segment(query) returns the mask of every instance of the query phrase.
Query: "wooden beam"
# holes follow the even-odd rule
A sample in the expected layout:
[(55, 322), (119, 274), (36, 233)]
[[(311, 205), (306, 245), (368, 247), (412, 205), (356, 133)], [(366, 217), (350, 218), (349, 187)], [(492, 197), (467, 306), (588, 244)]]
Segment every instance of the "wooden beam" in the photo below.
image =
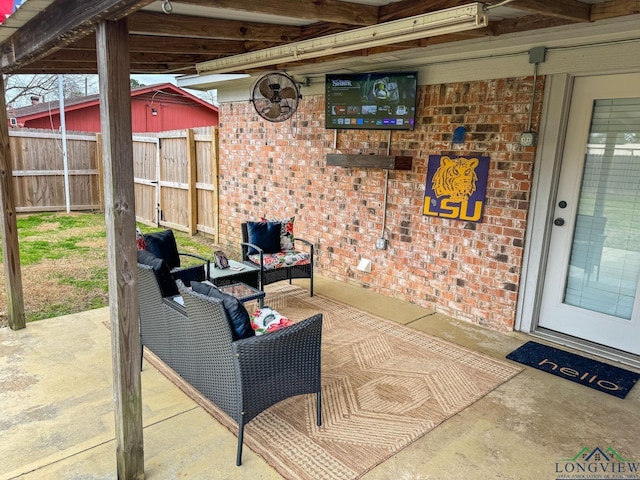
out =
[(39, 59), (51, 52), (91, 33), (95, 28), (95, 23), (103, 19), (122, 18), (132, 12), (152, 2), (154, 0), (93, 0), (89, 2), (81, 2), (77, 0), (56, 0), (45, 9), (30, 20), (3, 43), (3, 49), (0, 59), (0, 68), (5, 73), (10, 72), (21, 66)]
[[(454, 7), (470, 3), (465, 0), (404, 0), (379, 7), (379, 22), (387, 22), (425, 13), (437, 11), (442, 9)], [(356, 28), (354, 25), (339, 23), (323, 23), (325, 22), (307, 25), (302, 27), (302, 39), (311, 38), (338, 33)], [(248, 49), (253, 51), (253, 48)]]
[(14, 71), (14, 74), (97, 74), (97, 62), (92, 63), (82, 64), (78, 62), (68, 62), (54, 63), (43, 61), (39, 61), (33, 64), (29, 64)]
[(130, 80), (127, 20), (103, 21), (97, 25), (98, 68), (100, 92), (100, 112), (103, 151), (104, 175), (105, 214), (107, 235), (107, 255), (109, 270), (109, 287), (116, 435), (116, 449), (117, 479), (144, 480), (144, 461), (140, 365), (141, 359), (137, 288), (137, 255), (135, 243), (135, 204), (131, 112), (131, 96), (121, 94), (130, 90)]
[[(31, 64), (15, 71), (16, 74), (97, 74), (97, 64), (86, 64), (82, 65), (73, 62), (40, 64), (42, 63), (37, 61), (37, 65)], [(131, 73), (144, 74), (193, 74), (197, 73), (195, 65), (190, 63), (186, 64), (182, 63), (178, 64), (162, 63), (164, 64), (138, 64), (130, 65)]]
[(138, 11), (129, 17), (130, 32), (134, 34), (145, 35), (184, 37), (210, 39), (243, 40), (260, 39), (266, 41), (288, 42), (300, 39), (301, 33), (301, 27), (292, 26), (257, 23), (180, 15), (156, 13), (143, 11)]
[(402, 0), (404, 1), (394, 2), (380, 7), (378, 21), (381, 22), (386, 22), (412, 16), (436, 11), (444, 9), (456, 7), (470, 3), (469, 1), (461, 0)]
[(157, 53), (146, 53), (136, 52), (131, 54), (131, 68), (134, 69), (139, 65), (164, 65), (169, 69), (171, 65), (175, 66), (182, 65), (195, 65), (197, 63), (209, 60), (213, 58), (217, 58), (220, 56), (215, 56), (199, 54), (194, 55), (184, 54), (171, 54), (167, 53), (163, 54)]
[[(179, 37), (169, 37), (133, 34), (129, 36), (129, 46), (130, 52), (165, 53), (223, 55), (228, 55), (246, 53), (245, 40), (225, 40)], [(95, 51), (95, 35), (90, 35), (68, 46), (63, 50), (80, 50)]]
[[(199, 53), (185, 53), (141, 52), (132, 52), (130, 55), (130, 61), (131, 65), (140, 64), (157, 64), (161, 65), (176, 64), (193, 64), (218, 57), (214, 55)], [(71, 50), (65, 49), (51, 53), (46, 59), (38, 63), (44, 64), (48, 62), (53, 64), (65, 62), (72, 63), (76, 62), (83, 63), (97, 63), (97, 57), (96, 51), (82, 50)]]
[(490, 27), (493, 31), (495, 35), (501, 35), (511, 33), (520, 32), (565, 25), (576, 23), (566, 19), (548, 17), (540, 15), (529, 15), (521, 17), (503, 20), (491, 23)]
[(545, 16), (569, 20), (573, 22), (586, 22), (590, 21), (591, 5), (575, 0), (517, 0), (512, 3), (508, 4), (509, 7), (530, 12), (533, 14), (539, 14)]
[(5, 100), (4, 82), (0, 82), (0, 142), (0, 235), (2, 239), (2, 247), (6, 295), (7, 299), (7, 313), (9, 327), (13, 330), (25, 328), (25, 318), (18, 235), (13, 179), (13, 170)]
[(346, 24), (337, 23), (319, 22), (321, 23), (316, 23), (305, 26), (302, 27), (302, 32), (301, 39), (305, 39), (328, 35), (338, 33), (352, 29), (359, 28), (352, 25)]
[(629, 15), (638, 14), (640, 13), (640, 0), (612, 0), (607, 2), (591, 5), (591, 21), (596, 21), (611, 18)]
[(297, 18), (315, 21), (321, 21), (343, 23), (358, 25), (371, 25), (378, 22), (378, 7), (335, 0), (214, 0), (172, 0), (176, 3), (181, 3), (193, 5), (235, 10), (243, 12), (259, 13)]
[(411, 170), (413, 157), (409, 156), (379, 155), (357, 154), (326, 154), (326, 166), (338, 166), (348, 168), (369, 168), (378, 169), (401, 170)]

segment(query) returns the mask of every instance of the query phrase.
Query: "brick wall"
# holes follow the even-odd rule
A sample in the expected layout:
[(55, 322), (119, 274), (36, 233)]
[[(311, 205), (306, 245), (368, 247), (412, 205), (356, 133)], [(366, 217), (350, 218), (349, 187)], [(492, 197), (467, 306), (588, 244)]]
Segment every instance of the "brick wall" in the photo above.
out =
[[(529, 77), (423, 86), (419, 88), (416, 129), (406, 132), (338, 130), (334, 149), (334, 130), (324, 129), (324, 95), (305, 96), (294, 119), (273, 125), (260, 119), (248, 101), (220, 105), (220, 233), (222, 247), (239, 256), (240, 222), (261, 217), (296, 216), (295, 235), (316, 242), (317, 271), (328, 277), (352, 283), (462, 319), (503, 331), (513, 330), (520, 275), (535, 148), (519, 146), (519, 133), (526, 130), (533, 79)], [(483, 223), (476, 223), (422, 216), (427, 161), (429, 154), (484, 155), (491, 158)], [(390, 139), (390, 154), (413, 156), (412, 171), (389, 171), (385, 237), (390, 240), (387, 251), (375, 251), (375, 240), (381, 236), (384, 207), (385, 171), (374, 169), (350, 169), (326, 166), (326, 153), (386, 153)], [(451, 149), (452, 130), (461, 125), (467, 127), (467, 142), (459, 148)], [(544, 79), (539, 77), (533, 119), (533, 131), (537, 130)], [(371, 274), (355, 270), (361, 257), (372, 260)]]

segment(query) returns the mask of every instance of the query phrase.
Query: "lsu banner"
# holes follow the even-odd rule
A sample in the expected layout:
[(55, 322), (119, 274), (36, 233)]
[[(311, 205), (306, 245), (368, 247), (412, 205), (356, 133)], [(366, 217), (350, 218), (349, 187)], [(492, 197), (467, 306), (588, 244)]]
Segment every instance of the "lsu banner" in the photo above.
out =
[(423, 215), (477, 222), (481, 222), (485, 198), (490, 161), (490, 157), (452, 157), (444, 155), (429, 155), (423, 211)]

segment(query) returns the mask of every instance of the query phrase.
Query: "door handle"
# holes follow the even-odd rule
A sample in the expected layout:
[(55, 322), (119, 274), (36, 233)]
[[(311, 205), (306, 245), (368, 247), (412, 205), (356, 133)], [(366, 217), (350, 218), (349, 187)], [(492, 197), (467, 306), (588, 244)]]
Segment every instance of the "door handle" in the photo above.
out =
[(554, 221), (554, 225), (559, 226), (563, 226), (565, 222), (563, 218), (556, 218)]

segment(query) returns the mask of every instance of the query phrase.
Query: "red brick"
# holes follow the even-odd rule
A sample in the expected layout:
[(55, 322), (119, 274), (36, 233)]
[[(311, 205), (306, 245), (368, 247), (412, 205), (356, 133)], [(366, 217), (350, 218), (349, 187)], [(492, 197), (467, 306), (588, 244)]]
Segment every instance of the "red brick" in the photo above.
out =
[[(339, 130), (334, 150), (334, 130), (324, 130), (324, 96), (305, 96), (293, 119), (279, 124), (270, 124), (259, 119), (248, 102), (221, 104), (220, 151), (220, 230), (222, 247), (237, 258), (240, 239), (239, 224), (245, 220), (262, 216), (296, 216), (295, 235), (315, 242), (317, 250), (317, 271), (324, 275), (418, 304), (445, 314), (502, 331), (512, 330), (514, 324), (533, 166), (536, 148), (519, 146), (519, 134), (526, 128), (533, 78), (526, 77), (420, 87), (416, 129), (409, 132), (393, 132), (388, 146), (389, 133), (384, 131)], [(461, 123), (474, 135), (458, 152), (463, 155), (478, 152), (491, 158), (487, 195), (483, 221), (470, 228), (466, 222), (422, 216), (422, 210), (428, 155), (451, 151), (451, 133)], [(412, 171), (390, 171), (389, 175), (385, 237), (391, 240), (388, 251), (375, 250), (375, 240), (381, 236), (385, 183), (385, 171), (326, 167), (326, 153), (364, 153), (387, 154), (388, 149), (391, 154), (412, 155)], [(544, 83), (542, 76), (538, 81), (532, 129), (537, 131)], [(372, 273), (359, 272), (355, 268), (360, 258), (372, 259)]]

